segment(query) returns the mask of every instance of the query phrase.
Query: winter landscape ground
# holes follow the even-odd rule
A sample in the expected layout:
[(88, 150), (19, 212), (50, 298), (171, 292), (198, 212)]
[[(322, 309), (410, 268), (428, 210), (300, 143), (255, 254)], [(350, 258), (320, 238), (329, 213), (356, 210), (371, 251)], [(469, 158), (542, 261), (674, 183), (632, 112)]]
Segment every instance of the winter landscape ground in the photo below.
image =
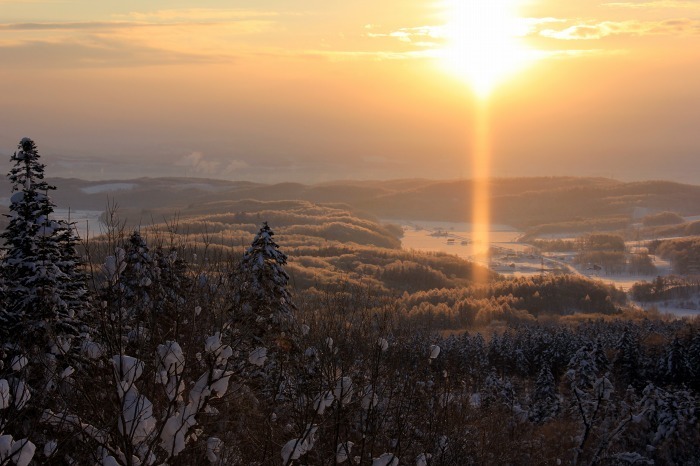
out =
[[(48, 184), (35, 142), (25, 137), (11, 159), (1, 273), (0, 464), (82, 464), (357, 465), (576, 464), (699, 464), (700, 323), (697, 318), (679, 318), (681, 309), (695, 315), (699, 304), (697, 220), (700, 187), (663, 183), (630, 184), (598, 179), (548, 179), (549, 191), (530, 192), (542, 179), (497, 180), (494, 192), (508, 191), (494, 212), (500, 223), (485, 256), (470, 250), (470, 230), (453, 210), (420, 210), (463, 182), (406, 181), (308, 186), (214, 182), (191, 179), (147, 179), (99, 183), (57, 179)], [(391, 207), (410, 201), (416, 207), (390, 216)], [(606, 205), (615, 196), (623, 201), (597, 215), (595, 204)], [(587, 201), (574, 211), (570, 207), (583, 190)], [(569, 199), (569, 209), (556, 210), (561, 198)], [(507, 215), (528, 205), (528, 216)]]

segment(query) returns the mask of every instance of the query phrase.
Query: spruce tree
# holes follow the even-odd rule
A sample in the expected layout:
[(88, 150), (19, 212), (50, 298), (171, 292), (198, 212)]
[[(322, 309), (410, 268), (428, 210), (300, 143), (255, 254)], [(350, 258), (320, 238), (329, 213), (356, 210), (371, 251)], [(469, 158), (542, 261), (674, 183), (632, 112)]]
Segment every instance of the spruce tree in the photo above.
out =
[(12, 190), (8, 228), (2, 233), (4, 255), (0, 262), (0, 302), (0, 330), (1, 356), (4, 360), (0, 367), (0, 378), (7, 383), (14, 395), (4, 400), (11, 402), (3, 412), (1, 430), (32, 439), (27, 445), (40, 445), (63, 438), (62, 432), (41, 424), (42, 414), (48, 410), (59, 412), (72, 403), (74, 373), (83, 361), (78, 356), (79, 338), (88, 328), (83, 325), (87, 307), (87, 289), (79, 258), (75, 250), (76, 239), (68, 223), (54, 219), (54, 205), (47, 194), (56, 188), (44, 181), (44, 165), (39, 162), (39, 155), (35, 144), (30, 138), (23, 138), (10, 160), (15, 163), (9, 174)]
[(254, 323), (257, 328), (256, 335), (258, 338), (272, 326), (279, 326), (292, 320), (295, 308), (290, 293), (287, 288), (289, 277), (283, 267), (287, 262), (287, 256), (279, 250), (278, 246), (273, 239), (274, 233), (265, 221), (251, 244), (245, 253), (241, 263), (238, 281), (238, 294), (237, 299), (239, 306), (238, 315), (234, 312), (234, 321), (241, 323)]
[(552, 373), (550, 363), (544, 362), (536, 380), (532, 402), (533, 402), (530, 414), (530, 419), (536, 423), (541, 423), (547, 421), (556, 415), (559, 409), (559, 399), (557, 395), (556, 385), (554, 377)]
[(691, 378), (691, 368), (689, 364), (687, 352), (680, 339), (681, 338), (675, 337), (672, 342), (667, 348), (666, 353), (658, 362), (657, 372), (665, 383), (678, 385), (687, 384)]
[(691, 341), (688, 353), (688, 361), (691, 373), (690, 378), (690, 386), (694, 388), (695, 390), (700, 391), (700, 329), (696, 328), (695, 333)]
[(5, 341), (21, 342), (63, 347), (59, 340), (78, 335), (81, 330), (80, 322), (84, 307), (86, 290), (83, 276), (78, 270), (80, 265), (74, 246), (74, 238), (68, 225), (53, 218), (54, 206), (48, 193), (56, 188), (44, 181), (44, 165), (39, 162), (40, 157), (35, 143), (30, 138), (23, 138), (11, 159), (14, 164), (8, 176), (12, 186), (12, 192), (8, 227), (2, 234), (5, 254), (0, 265), (0, 273), (5, 286), (5, 308), (0, 311), (0, 328)]
[(641, 351), (638, 339), (633, 333), (629, 327), (625, 327), (622, 335), (617, 345), (617, 354), (613, 362), (613, 366), (620, 382), (625, 386), (632, 385), (637, 388), (641, 388), (644, 381), (644, 375), (642, 371), (642, 365), (639, 360)]

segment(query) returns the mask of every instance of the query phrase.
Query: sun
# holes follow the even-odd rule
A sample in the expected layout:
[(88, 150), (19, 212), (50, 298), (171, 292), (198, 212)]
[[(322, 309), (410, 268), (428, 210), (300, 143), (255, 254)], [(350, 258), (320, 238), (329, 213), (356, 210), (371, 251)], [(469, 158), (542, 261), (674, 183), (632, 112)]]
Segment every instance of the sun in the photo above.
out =
[(446, 17), (445, 33), (446, 45), (439, 53), (445, 66), (469, 83), (478, 97), (486, 98), (497, 85), (519, 70), (525, 67), (532, 57), (531, 53), (523, 44), (520, 37), (524, 33), (522, 20), (518, 17), (516, 9), (518, 0), (444, 0), (443, 4)]

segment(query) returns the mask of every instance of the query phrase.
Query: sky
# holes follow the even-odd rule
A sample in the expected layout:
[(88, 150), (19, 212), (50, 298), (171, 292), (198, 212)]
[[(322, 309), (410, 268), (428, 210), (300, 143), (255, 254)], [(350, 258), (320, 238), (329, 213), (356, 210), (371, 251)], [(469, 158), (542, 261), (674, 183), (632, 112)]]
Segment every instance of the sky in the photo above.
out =
[(109, 179), (149, 176), (192, 176), (268, 182), (319, 182), (342, 179), (457, 178), (473, 176), (474, 140), (479, 118), (487, 118), (490, 174), (503, 177), (553, 175), (605, 176), (625, 180), (664, 179), (700, 185), (700, 0), (597, 1), (593, 0), (221, 0), (26, 0), (0, 0), (0, 157), (7, 160), (23, 136), (35, 139), (50, 176)]

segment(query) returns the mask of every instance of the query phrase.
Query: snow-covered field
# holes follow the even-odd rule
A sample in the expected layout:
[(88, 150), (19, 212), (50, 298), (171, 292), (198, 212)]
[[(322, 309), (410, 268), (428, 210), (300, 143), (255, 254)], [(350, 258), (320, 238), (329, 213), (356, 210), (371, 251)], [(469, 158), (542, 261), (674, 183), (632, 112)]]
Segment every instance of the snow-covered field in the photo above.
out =
[[(516, 242), (521, 232), (505, 225), (493, 225), (490, 232), (490, 247), (497, 252), (488, 263), (485, 259), (475, 256), (474, 248), (471, 242), (472, 233), (471, 224), (446, 222), (401, 222), (404, 229), (402, 248), (430, 252), (444, 252), (487, 265), (493, 270), (504, 275), (517, 276), (539, 275), (543, 270), (548, 271), (554, 270), (583, 275), (615, 286), (627, 292), (635, 282), (652, 281), (659, 275), (663, 276), (672, 274), (672, 268), (670, 262), (652, 255), (658, 273), (652, 275), (607, 275), (603, 272), (576, 269), (572, 264), (573, 253), (551, 253), (540, 256), (530, 255), (527, 251), (528, 245)], [(644, 306), (639, 302), (640, 307), (655, 308), (662, 314), (671, 314), (679, 317), (700, 316), (700, 310), (683, 307), (678, 303), (655, 303)], [(695, 301), (700, 308), (700, 295)]]
[[(402, 245), (403, 249), (431, 252), (442, 252), (456, 255), (462, 258), (486, 264), (486, 260), (476, 256), (475, 246), (472, 240), (472, 223), (413, 221), (415, 222), (401, 222), (404, 229), (404, 235), (402, 239)], [(528, 246), (518, 242), (517, 238), (523, 233), (505, 225), (491, 225), (489, 233), (491, 247), (503, 252), (503, 254), (523, 254)]]
[[(658, 310), (659, 313), (664, 314), (669, 314), (678, 317), (696, 317), (700, 316), (700, 309), (692, 309), (681, 306), (681, 303), (666, 303), (662, 302), (654, 303), (644, 303), (634, 302), (639, 306), (645, 309), (649, 310), (653, 309)], [(700, 307), (700, 296), (696, 296), (692, 301), (695, 303), (695, 307)]]
[(126, 191), (134, 189), (138, 185), (135, 183), (105, 183), (107, 184), (102, 184), (85, 187), (81, 188), (81, 191), (86, 194), (94, 194), (111, 192), (120, 191)]

